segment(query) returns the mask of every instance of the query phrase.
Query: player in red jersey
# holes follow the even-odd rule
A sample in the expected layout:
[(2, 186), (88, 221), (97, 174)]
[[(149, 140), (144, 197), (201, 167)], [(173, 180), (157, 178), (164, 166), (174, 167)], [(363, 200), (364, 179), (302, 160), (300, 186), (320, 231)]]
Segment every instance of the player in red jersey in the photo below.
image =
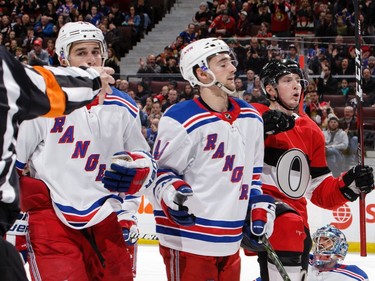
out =
[[(263, 69), (260, 75), (263, 90), (270, 102), (270, 107), (254, 104), (264, 119), (265, 143), (265, 151), (263, 172), (261, 177), (263, 193), (273, 196), (277, 201), (275, 226), (270, 241), (281, 260), (292, 281), (304, 280), (308, 266), (309, 252), (311, 248), (311, 242), (306, 204), (308, 199), (317, 206), (327, 209), (334, 209), (349, 201), (355, 201), (359, 196), (360, 192), (368, 193), (372, 191), (374, 187), (373, 171), (371, 167), (357, 165), (335, 179), (327, 166), (326, 159), (324, 138), (320, 128), (305, 113), (297, 114), (303, 92), (307, 85), (303, 72), (298, 63), (290, 60), (272, 60)], [(270, 280), (275, 281), (282, 280), (274, 265), (267, 261), (267, 254), (263, 251), (258, 252), (262, 281)], [(243, 244), (244, 248), (248, 248), (245, 242)]]

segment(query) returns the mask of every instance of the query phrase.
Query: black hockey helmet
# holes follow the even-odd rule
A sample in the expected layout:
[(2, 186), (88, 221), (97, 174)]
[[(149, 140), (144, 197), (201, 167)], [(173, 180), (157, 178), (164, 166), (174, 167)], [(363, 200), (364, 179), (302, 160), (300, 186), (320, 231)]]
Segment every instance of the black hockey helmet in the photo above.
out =
[(299, 75), (301, 79), (301, 84), (303, 93), (306, 90), (308, 82), (306, 79), (302, 69), (301, 69), (299, 64), (295, 61), (289, 59), (277, 60), (272, 60), (264, 66), (260, 74), (260, 79), (263, 90), (266, 94), (265, 87), (268, 85), (275, 85), (282, 76), (293, 73)]

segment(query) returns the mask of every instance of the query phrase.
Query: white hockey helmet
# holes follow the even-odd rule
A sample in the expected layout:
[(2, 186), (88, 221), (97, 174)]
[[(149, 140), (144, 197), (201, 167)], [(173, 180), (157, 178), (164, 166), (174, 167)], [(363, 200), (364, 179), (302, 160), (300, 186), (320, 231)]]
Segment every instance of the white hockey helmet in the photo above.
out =
[(56, 52), (59, 58), (64, 59), (68, 59), (70, 48), (73, 43), (80, 41), (85, 41), (89, 40), (98, 42), (100, 47), (102, 58), (105, 59), (108, 57), (107, 48), (102, 31), (96, 27), (92, 24), (87, 22), (77, 21), (79, 22), (69, 22), (62, 26), (60, 30), (57, 38), (55, 44)]
[(205, 38), (193, 42), (183, 48), (181, 52), (180, 61), (179, 65), (181, 73), (184, 79), (188, 81), (193, 87), (197, 85), (206, 86), (209, 85), (202, 84), (197, 78), (194, 72), (197, 66), (198, 67), (205, 71), (209, 72), (216, 79), (212, 72), (208, 69), (208, 58), (216, 54), (226, 52), (230, 54), (231, 52), (229, 47), (223, 40), (216, 38)]

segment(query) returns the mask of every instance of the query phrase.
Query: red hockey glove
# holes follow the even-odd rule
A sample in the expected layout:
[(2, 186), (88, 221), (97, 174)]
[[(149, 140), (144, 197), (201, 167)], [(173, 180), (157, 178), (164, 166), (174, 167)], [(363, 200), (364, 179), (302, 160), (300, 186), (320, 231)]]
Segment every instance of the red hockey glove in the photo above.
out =
[(293, 116), (290, 116), (278, 110), (269, 110), (265, 112), (264, 112), (262, 116), (264, 124), (264, 134), (266, 135), (275, 134), (289, 130), (293, 128), (295, 124), (295, 120)]
[(161, 204), (164, 212), (170, 220), (180, 225), (185, 226), (190, 226), (195, 224), (195, 216), (189, 213), (189, 209), (184, 204), (188, 198), (193, 195), (193, 191), (192, 191), (191, 187), (186, 184), (181, 184), (181, 180), (180, 182), (167, 186), (163, 192), (163, 197)]
[(132, 237), (132, 234), (138, 234), (139, 232), (139, 230), (136, 223), (133, 221), (125, 220), (123, 220), (119, 222), (122, 228), (123, 235), (124, 241), (125, 241), (127, 245), (133, 245), (137, 242), (138, 238), (139, 237)]
[(353, 167), (348, 171), (340, 176), (339, 181), (340, 190), (344, 197), (351, 201), (355, 201), (358, 197), (361, 192), (366, 194), (370, 192), (374, 189), (374, 178), (373, 171), (372, 167), (366, 166), (356, 165), (358, 166)]
[(115, 154), (112, 159), (112, 163), (109, 170), (106, 170), (102, 180), (104, 187), (113, 192), (122, 192), (132, 194), (147, 189), (152, 183), (155, 178), (157, 169), (157, 165), (151, 155), (145, 152), (140, 151), (134, 152), (128, 152), (124, 151)]

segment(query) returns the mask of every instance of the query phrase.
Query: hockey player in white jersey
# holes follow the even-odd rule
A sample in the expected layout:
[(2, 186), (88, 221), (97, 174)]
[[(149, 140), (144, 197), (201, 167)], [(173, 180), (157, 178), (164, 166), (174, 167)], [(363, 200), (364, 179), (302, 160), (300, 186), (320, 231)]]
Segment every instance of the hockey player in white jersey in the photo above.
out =
[[(130, 259), (123, 237), (121, 226), (122, 219), (128, 220), (130, 216), (122, 213), (122, 199), (118, 192), (134, 194), (147, 188), (152, 181), (152, 176), (156, 171), (156, 164), (148, 153), (149, 147), (142, 134), (137, 106), (129, 96), (115, 90), (111, 95), (100, 95), (90, 106), (77, 110), (73, 114), (52, 119), (41, 118), (21, 124), (17, 148), (17, 167), (22, 170), (28, 163), (32, 177), (20, 177), (22, 209), (29, 212), (29, 225), (30, 247), (29, 260), (32, 280), (133, 280)], [(64, 25), (60, 30), (56, 43), (56, 50), (62, 65), (85, 66), (101, 65), (106, 55), (106, 48), (102, 32), (90, 23), (76, 22)]]
[(165, 263), (168, 280), (194, 281), (199, 280), (240, 280), (240, 260), (239, 251), (245, 217), (249, 211), (253, 218), (252, 230), (255, 235), (272, 235), (274, 211), (273, 197), (262, 195), (260, 178), (263, 162), (263, 124), (261, 116), (252, 106), (242, 100), (230, 96), (235, 90), (234, 82), (236, 67), (228, 45), (222, 40), (215, 38), (206, 38), (194, 42), (186, 46), (181, 53), (180, 67), (182, 75), (193, 86), (200, 85), (200, 98), (175, 104), (166, 111), (160, 120), (158, 134), (154, 147), (153, 155), (159, 166), (158, 174), (152, 198), (156, 223), (156, 230), (160, 243), (160, 251)]
[(367, 281), (369, 280), (367, 274), (356, 265), (347, 265), (342, 263), (346, 256), (348, 249), (348, 245), (344, 233), (332, 225), (328, 225), (318, 229), (312, 236), (313, 242), (313, 252), (310, 258), (309, 272), (307, 281)]

